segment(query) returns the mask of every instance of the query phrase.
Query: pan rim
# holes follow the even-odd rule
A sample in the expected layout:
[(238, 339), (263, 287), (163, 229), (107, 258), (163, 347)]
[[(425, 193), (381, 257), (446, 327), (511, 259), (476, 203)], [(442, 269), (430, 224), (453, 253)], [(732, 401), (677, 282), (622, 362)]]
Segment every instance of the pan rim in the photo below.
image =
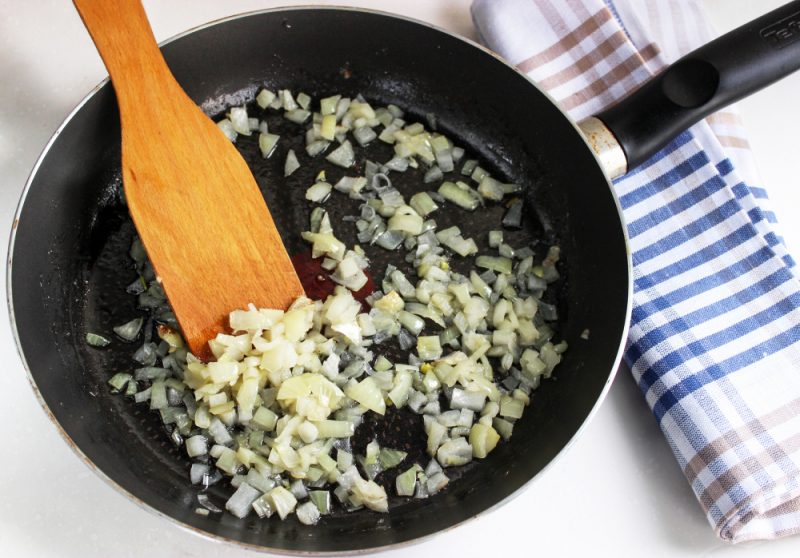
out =
[(83, 97), (58, 126), (41, 151), (23, 187), (14, 215), (8, 245), (6, 272), (6, 296), (11, 333), (29, 383), (39, 404), (62, 438), (82, 462), (110, 487), (142, 509), (186, 531), (216, 543), (227, 543), (247, 550), (284, 555), (319, 556), (361, 555), (399, 549), (422, 543), (440, 534), (458, 528), (503, 506), (530, 488), (535, 480), (543, 476), (575, 443), (595, 416), (606, 397), (621, 365), (630, 322), (633, 286), (631, 251), (627, 230), (619, 201), (613, 190), (613, 185), (601, 163), (575, 122), (558, 104), (550, 94), (536, 85), (530, 77), (489, 49), (473, 40), (430, 23), (403, 15), (374, 9), (348, 6), (322, 6), (309, 4), (249, 11), (220, 18), (195, 26), (159, 42), (160, 47), (204, 29), (239, 19), (270, 13), (314, 10), (319, 11), (341, 11), (363, 13), (401, 20), (425, 27), (466, 43), (490, 56), (523, 78), (554, 105), (583, 141), (587, 150), (591, 153), (604, 176), (616, 209), (626, 252), (627, 275), (625, 319), (616, 353), (607, 379), (599, 395), (581, 424), (567, 442), (545, 466), (506, 497), (472, 516), (461, 520), (445, 528), (417, 537), (385, 545), (351, 550), (325, 551), (291, 550), (248, 543), (209, 532), (184, 522), (161, 511), (142, 500), (119, 484), (89, 459), (60, 424), (39, 390), (23, 350), (17, 324), (13, 300), (13, 256), (18, 225), (27, 196), (40, 168), (58, 137), (75, 116), (111, 79), (106, 76)]

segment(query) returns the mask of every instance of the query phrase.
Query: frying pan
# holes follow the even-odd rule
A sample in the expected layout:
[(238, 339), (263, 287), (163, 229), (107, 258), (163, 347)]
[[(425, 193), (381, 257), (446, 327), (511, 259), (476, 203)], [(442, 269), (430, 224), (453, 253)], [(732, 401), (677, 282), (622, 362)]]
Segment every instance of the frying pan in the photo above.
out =
[[(315, 8), (272, 10), (223, 20), (179, 37), (162, 46), (167, 61), (187, 93), (211, 115), (251, 99), (259, 87), (300, 89), (317, 98), (336, 93), (352, 96), (359, 93), (375, 104), (397, 103), (422, 122), (428, 112), (436, 115), (439, 129), (465, 147), (495, 175), (524, 185), (525, 228), (514, 235), (515, 242), (559, 243), (564, 254), (554, 300), (559, 310), (559, 336), (571, 344), (554, 381), (542, 383), (509, 443), (502, 443), (487, 459), (459, 470), (449, 488), (428, 500), (394, 500), (387, 516), (365, 511), (334, 514), (312, 528), (294, 520), (238, 520), (227, 514), (204, 517), (195, 513), (197, 489), (188, 484), (185, 453), (171, 445), (156, 416), (108, 390), (106, 382), (115, 371), (129, 370), (132, 346), (118, 342), (99, 352), (83, 343), (86, 331), (106, 331), (140, 313), (124, 289), (136, 276), (125, 255), (134, 232), (121, 197), (118, 113), (110, 83), (100, 86), (63, 124), (40, 158), (22, 196), (10, 245), (9, 306), (19, 350), (41, 403), (74, 450), (106, 480), (149, 509), (204, 534), (251, 547), (288, 552), (347, 552), (388, 547), (423, 538), (458, 524), (505, 501), (544, 470), (572, 440), (601, 401), (618, 366), (630, 311), (631, 272), (625, 230), (605, 167), (616, 174), (643, 161), (674, 134), (716, 108), (777, 79), (800, 66), (799, 43), (790, 39), (800, 2), (794, 2), (681, 61), (628, 99), (626, 109), (613, 109), (584, 125), (589, 142), (555, 104), (520, 73), (477, 45), (421, 23), (364, 10)], [(281, 165), (288, 143), (271, 160), (261, 161), (255, 145), (242, 142), (239, 147), (252, 167), (290, 253), (305, 250), (296, 232), (307, 228), (309, 208), (302, 195), (321, 165), (305, 164), (284, 188)], [(388, 446), (415, 438), (394, 434), (399, 430), (418, 434), (421, 427), (412, 417), (397, 414), (388, 424), (372, 421), (366, 427)], [(490, 206), (485, 212), (439, 217), (442, 227), (456, 222), (471, 237), (498, 220), (502, 208)], [(334, 198), (326, 205), (337, 222), (353, 209)], [(349, 246), (356, 242), (351, 227), (341, 226), (336, 231)], [(226, 499), (227, 487), (213, 486), (209, 496), (218, 503)], [(415, 181), (395, 174), (395, 184), (406, 194)], [(373, 251), (373, 268), (379, 277), (387, 261)], [(387, 153), (367, 152), (379, 161)]]

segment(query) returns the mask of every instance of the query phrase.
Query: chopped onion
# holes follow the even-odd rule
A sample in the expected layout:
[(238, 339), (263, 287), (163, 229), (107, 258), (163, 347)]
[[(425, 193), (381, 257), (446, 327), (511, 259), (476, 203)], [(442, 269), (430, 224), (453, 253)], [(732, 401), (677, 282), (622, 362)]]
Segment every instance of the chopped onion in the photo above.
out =
[(403, 242), (406, 237), (400, 230), (389, 230), (380, 235), (375, 242), (378, 246), (391, 251), (399, 247)]
[(256, 97), (256, 102), (260, 108), (265, 109), (272, 103), (276, 96), (272, 91), (266, 89), (262, 89)]
[(317, 182), (306, 190), (305, 199), (306, 199), (315, 203), (322, 203), (329, 197), (332, 187), (331, 183), (325, 182)]
[(435, 156), (436, 160), (438, 166), (442, 172), (449, 172), (454, 170), (454, 163), (451, 151), (449, 150), (437, 152)]
[(388, 498), (384, 488), (371, 480), (366, 481), (360, 478), (352, 485), (352, 493), (368, 508), (374, 511), (388, 513)]
[(132, 357), (134, 361), (144, 366), (152, 366), (156, 363), (157, 357), (155, 343), (148, 343), (146, 342), (134, 353)]
[(122, 391), (129, 382), (133, 381), (133, 377), (129, 374), (125, 373), (116, 373), (112, 378), (108, 380), (108, 384), (113, 388), (112, 391), (116, 393)]
[(335, 139), (336, 131), (336, 116), (333, 114), (323, 115), (320, 127), (320, 137), (325, 140), (332, 141)]
[(251, 505), (253, 509), (257, 514), (262, 519), (271, 517), (275, 512), (268, 494), (264, 494), (256, 499)]
[(301, 500), (307, 498), (308, 494), (306, 490), (302, 480), (298, 479), (291, 483), (289, 487), (290, 492), (294, 495), (296, 499)]
[(441, 135), (436, 135), (431, 138), (431, 146), (435, 154), (450, 151), (451, 147), (451, 143), (445, 136)]
[(157, 380), (151, 385), (150, 400), (150, 408), (154, 410), (162, 409), (167, 407), (168, 403), (165, 384), (162, 380)]
[(135, 340), (141, 329), (143, 322), (143, 317), (138, 317), (122, 325), (114, 327), (113, 330), (116, 334), (124, 340), (129, 342)]
[(406, 205), (402, 205), (396, 209), (394, 215), (388, 220), (388, 230), (398, 230), (413, 235), (418, 235), (422, 233), (422, 229), (423, 219), (414, 209)]
[(274, 134), (268, 133), (259, 133), (259, 148), (261, 152), (263, 158), (269, 158), (274, 151), (277, 145), (280, 136)]
[(410, 198), (409, 204), (417, 213), (423, 217), (427, 217), (431, 213), (437, 210), (439, 208), (427, 192), (419, 192)]
[(405, 172), (409, 166), (409, 160), (404, 157), (395, 157), (388, 161), (385, 165), (386, 169), (393, 171), (401, 172)]
[(143, 403), (149, 401), (152, 390), (152, 386), (142, 391), (137, 392), (134, 396), (134, 401), (137, 403)]
[(512, 434), (513, 428), (513, 423), (510, 422), (496, 416), (492, 421), (492, 426), (501, 437), (506, 440), (510, 439)]
[(467, 409), (478, 412), (482, 410), (484, 406), (486, 398), (486, 394), (480, 392), (466, 391), (457, 387), (453, 389), (450, 400), (450, 406), (454, 409)]
[(413, 496), (415, 490), (417, 479), (417, 473), (419, 469), (419, 465), (415, 465), (396, 477), (396, 491), (399, 496)]
[(211, 421), (208, 430), (216, 444), (225, 445), (232, 443), (233, 439), (223, 424), (218, 418), (214, 417)]
[(411, 335), (406, 330), (401, 328), (398, 334), (398, 342), (402, 350), (407, 350), (415, 345), (415, 338)]
[(355, 155), (351, 143), (346, 140), (336, 149), (326, 156), (327, 161), (344, 168), (349, 168), (353, 166), (355, 162)]
[(347, 438), (353, 436), (355, 431), (355, 426), (351, 421), (335, 420), (321, 420), (313, 423), (317, 430), (319, 438)]
[(408, 401), (412, 386), (413, 378), (410, 372), (403, 370), (398, 370), (398, 371), (394, 378), (392, 387), (387, 396), (397, 408), (402, 408), (406, 403)]
[(291, 492), (279, 485), (268, 494), (268, 500), (271, 506), (279, 515), (284, 520), (288, 515), (294, 511), (297, 504), (297, 500)]
[(478, 249), (477, 245), (473, 239), (466, 239), (461, 236), (460, 228), (454, 226), (436, 233), (436, 238), (443, 244), (461, 256), (464, 257), (477, 253)]
[(501, 257), (505, 257), (510, 259), (515, 257), (515, 251), (510, 245), (503, 243), (498, 247), (498, 251)]
[(415, 412), (420, 413), (423, 407), (427, 402), (427, 398), (425, 394), (412, 389), (408, 397), (408, 406)]
[(297, 124), (302, 124), (310, 117), (311, 113), (307, 110), (299, 108), (284, 113), (284, 118), (293, 122)]
[(379, 459), (381, 464), (384, 469), (392, 468), (398, 466), (406, 458), (407, 454), (406, 452), (398, 450), (386, 448), (380, 448)]
[(247, 136), (251, 135), (250, 125), (246, 107), (233, 107), (228, 114), (228, 118), (230, 121), (232, 126), (236, 133)]
[(505, 193), (505, 192), (500, 183), (493, 178), (487, 175), (479, 182), (478, 191), (484, 198), (496, 201), (501, 201)]
[(344, 257), (346, 248), (344, 244), (329, 233), (316, 233), (304, 232), (302, 235), (305, 240), (313, 244), (312, 252), (312, 256), (316, 258), (324, 254), (338, 261)]
[(338, 102), (341, 98), (341, 94), (321, 99), (320, 104), (320, 112), (323, 116), (330, 115), (335, 115)]
[(340, 284), (345, 286), (352, 291), (359, 291), (369, 280), (359, 265), (354, 252), (349, 252), (338, 264), (335, 272), (331, 275), (331, 279)]
[(479, 166), (476, 166), (470, 176), (470, 178), (476, 182), (476, 183), (480, 183), (485, 177), (489, 176), (489, 173), (484, 169)]
[(339, 98), (336, 104), (336, 113), (337, 119), (341, 119), (349, 108), (351, 103), (351, 99), (347, 98)]
[(331, 142), (324, 140), (316, 140), (306, 145), (306, 151), (309, 156), (314, 157), (322, 153), (327, 149)]
[(171, 352), (176, 349), (181, 349), (184, 345), (183, 339), (179, 332), (163, 324), (159, 324), (156, 329), (159, 337), (168, 344)]
[(282, 108), (286, 111), (291, 111), (299, 108), (290, 90), (278, 90), (278, 96), (280, 99), (282, 104)]
[(434, 165), (426, 172), (423, 178), (423, 182), (426, 184), (437, 182), (443, 179), (444, 176), (442, 170), (436, 165)]
[(377, 138), (377, 134), (372, 128), (366, 127), (362, 127), (354, 130), (353, 135), (356, 140), (361, 146), (365, 146)]
[(205, 436), (200, 435), (196, 435), (186, 439), (186, 450), (189, 457), (195, 457), (207, 454), (207, 440)]
[(300, 164), (293, 149), (289, 149), (286, 158), (284, 166), (284, 177), (287, 177), (294, 173), (300, 166)]
[(104, 337), (95, 333), (86, 333), (86, 343), (94, 347), (106, 347), (111, 344), (111, 340)]
[(514, 230), (520, 229), (522, 225), (522, 207), (523, 205), (522, 200), (517, 199), (511, 202), (502, 220), (503, 227)]
[(449, 479), (443, 472), (439, 471), (428, 477), (426, 485), (428, 493), (431, 495), (435, 494), (439, 492), (446, 487), (449, 482)]
[(426, 424), (426, 429), (428, 437), (427, 440), (427, 450), (429, 455), (435, 456), (438, 449), (447, 438), (447, 428), (438, 421), (433, 420)]
[(320, 490), (316, 491), (309, 491), (309, 500), (314, 504), (321, 515), (329, 515), (331, 508), (331, 502), (330, 493), (326, 490)]
[(463, 208), (471, 211), (475, 209), (479, 206), (480, 202), (476, 192), (462, 183), (457, 184), (452, 182), (446, 181), (439, 187), (438, 192), (447, 200)]
[(343, 176), (333, 187), (338, 191), (348, 194), (351, 198), (358, 198), (361, 191), (367, 184), (366, 178), (362, 177), (353, 177)]
[(256, 468), (251, 468), (245, 478), (245, 481), (251, 486), (264, 493), (271, 491), (277, 484), (275, 480), (266, 476), (267, 472), (261, 473)]
[(512, 271), (513, 262), (510, 258), (504, 257), (478, 256), (475, 261), (476, 266), (495, 271), (499, 273), (510, 274)]
[(218, 127), (222, 132), (231, 142), (235, 142), (238, 135), (232, 123), (229, 119), (226, 118), (217, 123)]
[(417, 351), (420, 358), (424, 361), (429, 361), (438, 359), (442, 354), (442, 348), (440, 344), (439, 335), (433, 336), (422, 336), (417, 339)]
[(211, 502), (206, 494), (198, 494), (197, 497), (198, 503), (202, 506), (207, 510), (213, 513), (221, 513), (223, 509), (221, 509)]
[(306, 525), (314, 525), (320, 521), (321, 514), (315, 503), (310, 501), (304, 503), (297, 507), (296, 512), (297, 517), (300, 522)]
[(352, 399), (363, 405), (370, 410), (382, 415), (386, 412), (386, 407), (383, 395), (372, 377), (368, 377), (356, 384), (349, 386), (345, 389), (345, 394)]
[(524, 403), (509, 396), (502, 396), (500, 403), (499, 415), (505, 418), (509, 418), (516, 419), (521, 418), (524, 410)]
[(419, 335), (422, 331), (424, 327), (424, 320), (418, 316), (406, 311), (401, 311), (398, 315), (398, 320), (402, 326), (414, 335)]
[(478, 165), (478, 160), (470, 159), (465, 161), (463, 165), (461, 170), (461, 174), (465, 176), (470, 176)]
[(200, 463), (192, 463), (190, 470), (190, 482), (193, 484), (200, 484), (209, 471), (209, 465)]
[(302, 109), (308, 109), (311, 103), (311, 97), (304, 92), (300, 92), (297, 97), (297, 102)]
[(463, 465), (471, 461), (473, 456), (473, 449), (464, 437), (460, 437), (448, 440), (439, 447), (436, 454), (438, 462), (444, 467), (457, 466)]

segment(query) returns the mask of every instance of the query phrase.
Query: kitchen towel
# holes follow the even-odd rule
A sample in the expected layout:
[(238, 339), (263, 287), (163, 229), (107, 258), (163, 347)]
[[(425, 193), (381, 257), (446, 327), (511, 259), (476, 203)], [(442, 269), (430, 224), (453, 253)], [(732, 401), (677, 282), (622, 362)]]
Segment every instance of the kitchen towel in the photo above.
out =
[[(795, 265), (777, 231), (777, 223), (756, 171), (736, 109), (725, 109), (690, 128), (642, 166), (614, 183), (630, 237), (634, 276), (633, 315), (624, 357), (712, 526), (722, 539), (734, 542), (773, 538), (800, 532), (800, 286)], [(664, 66), (714, 37), (699, 1), (688, 0), (474, 0), (472, 16), (483, 43), (516, 66), (553, 97), (577, 121), (596, 113), (636, 88)]]

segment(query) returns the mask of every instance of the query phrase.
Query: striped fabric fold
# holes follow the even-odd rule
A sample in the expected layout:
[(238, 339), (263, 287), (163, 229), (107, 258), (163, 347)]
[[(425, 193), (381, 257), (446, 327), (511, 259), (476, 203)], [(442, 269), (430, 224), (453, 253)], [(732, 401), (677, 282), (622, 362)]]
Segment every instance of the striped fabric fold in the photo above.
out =
[[(760, 182), (742, 123), (734, 107), (711, 116), (680, 135), (653, 158), (614, 183), (630, 236), (634, 274), (633, 316), (625, 357), (679, 464), (718, 536), (732, 542), (774, 538), (800, 532), (800, 285), (795, 264), (779, 234), (775, 214)], [(472, 7), (473, 19), (483, 42), (547, 90), (576, 121), (596, 113), (628, 94), (670, 62), (714, 37), (701, 6), (697, 0), (475, 0)]]

